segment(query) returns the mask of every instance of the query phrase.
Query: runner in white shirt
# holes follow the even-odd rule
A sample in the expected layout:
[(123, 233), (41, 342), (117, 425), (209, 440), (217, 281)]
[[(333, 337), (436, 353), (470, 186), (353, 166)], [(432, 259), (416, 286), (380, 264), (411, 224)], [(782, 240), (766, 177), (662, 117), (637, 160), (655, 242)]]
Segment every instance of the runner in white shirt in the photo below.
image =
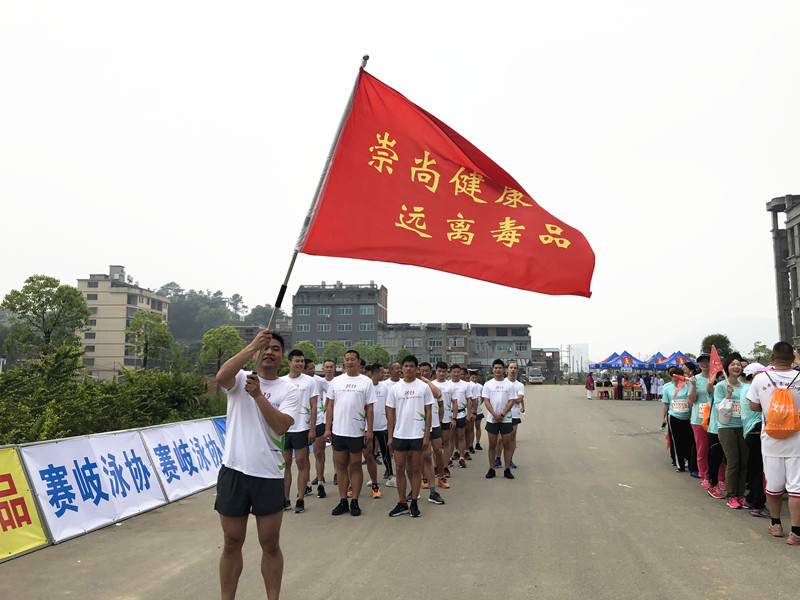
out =
[[(358, 499), (363, 483), (363, 472), (361, 463), (362, 451), (365, 445), (372, 447), (373, 423), (374, 385), (371, 379), (360, 373), (361, 366), (359, 353), (351, 349), (345, 353), (344, 361), (345, 373), (336, 377), (330, 382), (325, 435), (327, 439), (331, 440), (341, 502), (332, 511), (332, 515), (339, 515), (349, 511), (352, 516), (359, 516), (361, 512)], [(349, 481), (352, 491), (352, 501), (348, 504), (347, 490)]]
[(517, 397), (511, 410), (512, 424), (512, 451), (509, 460), (511, 468), (517, 468), (513, 461), (513, 456), (516, 449), (517, 441), (517, 428), (521, 421), (521, 413), (525, 413), (524, 397), (525, 387), (517, 378), (519, 369), (517, 362), (513, 361), (508, 364), (508, 380), (512, 382), (516, 391)]
[(477, 450), (483, 450), (480, 444), (481, 436), (481, 430), (480, 423), (484, 417), (482, 406), (482, 392), (483, 386), (478, 381), (478, 373), (473, 370), (470, 374), (470, 381), (474, 387), (473, 398), (474, 433), (474, 439), (475, 443), (474, 448), (470, 442), (468, 452), (473, 453)]
[(458, 449), (459, 467), (466, 468), (465, 460), (466, 452), (466, 438), (465, 434), (467, 421), (472, 419), (472, 401), (470, 387), (468, 382), (461, 379), (462, 373), (462, 368), (458, 365), (451, 365), (451, 382), (453, 386), (453, 393), (457, 408), (457, 412), (455, 416), (456, 426), (456, 437), (454, 443)]
[(431, 414), (430, 441), (430, 452), (425, 451), (422, 455), (422, 488), (430, 490), (428, 501), (435, 504), (442, 505), (446, 503), (436, 489), (436, 483), (434, 466), (439, 469), (438, 473), (441, 474), (444, 462), (441, 452), (442, 438), (441, 421), (444, 411), (442, 400), (442, 392), (432, 381), (432, 371), (430, 363), (422, 362), (419, 366), (419, 380), (429, 386), (436, 402), (432, 405)]
[(315, 376), (319, 386), (317, 421), (315, 429), (316, 438), (314, 446), (315, 466), (316, 476), (311, 485), (317, 485), (317, 496), (320, 498), (326, 498), (326, 492), (324, 487), (325, 479), (326, 449), (325, 428), (325, 424), (327, 412), (327, 406), (328, 388), (335, 375), (335, 362), (329, 359), (324, 361), (322, 368), (324, 377)]
[[(255, 514), (259, 540), (262, 550), (261, 571), (268, 597), (279, 598), (284, 561), (279, 542), (283, 510), (285, 501), (282, 450), (284, 435), (293, 424), (297, 408), (296, 389), (276, 375), (283, 358), (284, 339), (270, 330), (261, 330), (250, 344), (223, 364), (215, 378), (227, 395), (227, 436), (223, 456), (223, 464), (219, 471), (215, 507), (219, 514), (224, 537), (219, 569), (222, 597), (234, 598), (243, 563), (242, 548), (246, 536), (249, 513)], [(243, 367), (256, 354), (257, 374), (243, 371)]]
[[(375, 402), (373, 410), (374, 417), (373, 434), (373, 443), (371, 449), (374, 457), (375, 446), (377, 442), (387, 479), (386, 485), (390, 487), (396, 487), (390, 451), (388, 445), (388, 424), (386, 416), (385, 404), (389, 389), (382, 380), (385, 370), (378, 362), (367, 367), (367, 374), (371, 379), (374, 386)], [(381, 498), (381, 493), (376, 479), (372, 483), (373, 498)]]
[(434, 457), (438, 471), (437, 478), (437, 485), (444, 489), (451, 488), (447, 480), (451, 475), (446, 463), (453, 450), (453, 441), (455, 433), (455, 423), (452, 418), (457, 408), (454, 400), (452, 383), (446, 379), (447, 375), (447, 364), (440, 360), (436, 365), (436, 378), (432, 383), (441, 390), (442, 415), (441, 419), (442, 441), (442, 447), (438, 454), (434, 451)]
[(509, 479), (515, 479), (510, 468), (512, 426), (510, 411), (517, 397), (511, 382), (504, 378), (504, 362), (500, 359), (494, 359), (492, 368), (493, 379), (486, 382), (483, 387), (484, 408), (487, 412), (487, 420), (486, 429), (489, 439), (489, 447), (488, 456), (490, 467), (485, 478), (491, 478), (495, 477), (494, 465), (497, 454), (498, 434), (502, 434), (502, 443), (504, 452), (505, 464), (504, 476)]
[(468, 383), (468, 396), (471, 402), (465, 429), (465, 460), (472, 461), (471, 454), (474, 454), (474, 437), (475, 418), (477, 409), (478, 395), (478, 388), (477, 383), (473, 381), (472, 377), (473, 371), (465, 368), (462, 372), (462, 378)]
[[(432, 407), (435, 401), (430, 386), (417, 378), (418, 360), (414, 355), (404, 357), (402, 367), (403, 379), (391, 388), (386, 403), (389, 438), (389, 443), (393, 450), (398, 472), (397, 485), (399, 501), (396, 507), (388, 514), (392, 517), (408, 513), (413, 517), (419, 517), (420, 513), (417, 503), (421, 482), (421, 465), (423, 453), (429, 450), (432, 415)], [(411, 503), (410, 508), (406, 500), (406, 478), (402, 476), (407, 470), (407, 464), (411, 464), (408, 472), (411, 483)]]
[(286, 466), (284, 471), (285, 491), (287, 497), (285, 509), (291, 508), (290, 494), (292, 479), (292, 472), (293, 450), (297, 465), (297, 498), (294, 513), (304, 513), (304, 499), (308, 482), (310, 478), (309, 447), (315, 440), (315, 428), (312, 430), (312, 423), (316, 423), (317, 413), (317, 385), (313, 378), (303, 373), (305, 366), (305, 359), (301, 350), (294, 349), (288, 353), (289, 373), (282, 378), (295, 386), (298, 392), (298, 408), (294, 423), (287, 432), (283, 452), (283, 456)]

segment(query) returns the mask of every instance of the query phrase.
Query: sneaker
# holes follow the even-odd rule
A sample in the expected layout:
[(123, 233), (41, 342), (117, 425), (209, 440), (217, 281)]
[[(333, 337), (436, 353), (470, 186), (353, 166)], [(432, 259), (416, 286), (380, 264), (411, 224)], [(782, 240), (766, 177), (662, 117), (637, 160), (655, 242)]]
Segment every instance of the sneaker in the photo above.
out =
[(312, 493), (312, 486), (311, 484), (307, 484), (305, 492), (305, 495), (311, 495)]
[(393, 517), (409, 513), (409, 508), (406, 502), (399, 502), (389, 513), (389, 517)]
[(313, 481), (311, 483), (312, 486), (315, 486), (319, 484), (318, 478), (316, 476)]
[(429, 496), (428, 501), (428, 502), (440, 505), (446, 504), (444, 500), (439, 493), (434, 490), (434, 492), (433, 490)]
[(285, 499), (284, 510), (288, 510), (292, 508), (292, 504), (290, 500), (289, 499)]
[(373, 483), (371, 479), (369, 479), (368, 481), (367, 479), (366, 486), (368, 487), (372, 486)]
[(738, 509), (742, 508), (739, 502), (739, 501), (740, 500), (735, 497), (730, 497), (727, 501), (727, 506), (732, 509)]
[(468, 451), (466, 454), (465, 452), (465, 458), (467, 461), (471, 461), (473, 459)]
[(513, 461), (510, 461), (510, 468), (514, 468), (516, 469), (517, 467), (518, 466), (514, 464)]
[(696, 478), (700, 478), (699, 472), (697, 471), (691, 471), (690, 474), (691, 477)]
[(350, 504), (350, 514), (355, 517), (361, 515), (361, 510), (358, 504), (358, 500), (357, 499), (353, 499)]
[(465, 458), (464, 460), (463, 458), (459, 460), (459, 467), (462, 468), (467, 468), (466, 464), (465, 463)]
[(701, 483), (701, 487), (705, 489), (710, 489), (711, 485), (710, 483), (710, 479), (707, 477), (702, 479)]
[(724, 495), (721, 491), (718, 485), (708, 489), (707, 492), (710, 497), (717, 499), (723, 499)]
[(295, 506), (294, 511), (296, 513), (300, 513), (304, 512), (304, 500), (298, 499)]
[(412, 494), (414, 493), (410, 492), (409, 492), (406, 497), (406, 502), (412, 502), (414, 499)]
[(324, 487), (321, 483), (317, 487), (317, 497), (320, 498), (325, 498), (326, 496), (326, 492)]
[(494, 469), (492, 468), (490, 468), (487, 473), (485, 477), (488, 478), (494, 478), (496, 475), (496, 473)]
[(501, 461), (499, 458), (495, 458), (494, 464), (494, 468), (500, 468), (501, 466)]
[(395, 476), (390, 476), (387, 480), (385, 484), (388, 487), (392, 487), (396, 488), (397, 486), (397, 482)]
[(373, 499), (377, 499), (381, 498), (381, 492), (379, 488), (378, 484), (372, 484), (372, 497)]
[(755, 508), (751, 509), (750, 514), (755, 517), (770, 518), (771, 514), (767, 508)]
[(442, 488), (443, 489), (448, 489), (452, 486), (447, 482), (445, 478), (441, 477), (442, 478), (438, 478), (437, 483), (438, 487)]
[(783, 531), (782, 524), (778, 523), (779, 524), (771, 524), (768, 528), (769, 533), (773, 536), (778, 537), (783, 537)]
[(475, 452), (475, 448), (473, 446), (469, 446), (468, 451), (470, 452), (468, 453), (474, 454)]
[(721, 491), (726, 491), (727, 489), (725, 481), (719, 481), (718, 486)]
[(752, 504), (743, 497), (739, 497), (739, 503), (741, 508), (748, 509), (752, 508)]
[(427, 478), (423, 478), (422, 481), (421, 485), (422, 489), (429, 489), (430, 485), (429, 484)]
[(447, 468), (452, 467), (453, 467), (453, 461), (451, 460), (449, 460), (447, 466)]
[(334, 486), (338, 485), (338, 475), (336, 474), (334, 474), (333, 483)]
[(389, 474), (388, 471), (384, 471), (383, 476), (384, 479), (388, 479), (389, 478)]
[(515, 478), (513, 474), (511, 472), (510, 468), (506, 468), (504, 471), (504, 477), (508, 479), (513, 479)]
[(348, 487), (347, 493), (347, 497), (352, 499), (353, 493), (352, 487)]
[(451, 478), (452, 476), (450, 472), (449, 468), (445, 468), (444, 471), (444, 478)]
[(479, 451), (482, 450), (483, 450), (483, 448), (479, 442), (475, 444), (475, 449)]
[(339, 504), (332, 510), (331, 514), (335, 516), (337, 515), (341, 515), (346, 513), (350, 511), (348, 500), (346, 499), (341, 499)]
[(418, 504), (416, 500), (412, 500), (410, 504), (410, 516), (413, 517), (420, 517), (421, 515), (420, 511), (418, 507)]
[(788, 537), (787, 540), (787, 544), (792, 545), (800, 545), (800, 535), (795, 534), (794, 532), (790, 532)]
[(457, 450), (453, 452), (452, 458), (454, 459), (458, 459), (459, 457), (459, 451)]

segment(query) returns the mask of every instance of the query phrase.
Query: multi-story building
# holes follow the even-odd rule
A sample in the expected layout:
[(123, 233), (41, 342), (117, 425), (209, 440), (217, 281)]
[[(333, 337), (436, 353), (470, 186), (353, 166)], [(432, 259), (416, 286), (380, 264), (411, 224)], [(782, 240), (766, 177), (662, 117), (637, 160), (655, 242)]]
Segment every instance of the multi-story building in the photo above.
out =
[(512, 360), (517, 362), (521, 369), (527, 367), (531, 359), (531, 340), (529, 324), (471, 324), (469, 344), (469, 368), (477, 368), (487, 372), (491, 371), (492, 361), (498, 358), (502, 359), (507, 363)]
[(532, 348), (530, 355), (530, 363), (529, 367), (539, 368), (546, 381), (552, 381), (554, 376), (558, 376), (562, 372), (561, 359), (561, 353), (560, 348)]
[[(768, 211), (772, 213), (772, 231), (777, 293), (778, 332), (780, 340), (791, 342), (795, 347), (800, 345), (800, 195), (788, 195), (772, 199), (766, 206)], [(786, 214), (785, 228), (781, 230), (778, 215), (781, 211)]]
[(384, 330), (379, 331), (378, 341), (389, 353), (394, 361), (400, 349), (407, 349), (421, 361), (427, 361), (434, 365), (439, 361), (444, 361), (450, 364), (457, 364), (466, 365), (468, 355), (469, 325), (465, 323), (421, 323), (417, 324), (401, 323), (389, 323)]
[(125, 330), (134, 314), (141, 311), (153, 312), (161, 315), (166, 323), (168, 315), (169, 300), (157, 295), (153, 291), (140, 287), (131, 276), (126, 276), (124, 266), (110, 265), (109, 274), (90, 274), (88, 279), (78, 279), (77, 289), (84, 294), (91, 313), (88, 329), (82, 334), (85, 350), (84, 363), (91, 378), (102, 380), (112, 380), (121, 374), (123, 367), (139, 367), (142, 361), (134, 355), (132, 346), (128, 344)]
[(338, 280), (335, 284), (327, 284), (323, 281), (320, 285), (301, 285), (293, 297), (292, 324), (292, 339), (294, 343), (305, 340), (310, 341), (321, 355), (328, 342), (341, 341), (348, 347), (358, 342), (365, 342), (370, 345), (378, 343), (378, 331), (386, 327), (387, 321), (387, 289), (372, 282), (368, 284), (344, 284)]

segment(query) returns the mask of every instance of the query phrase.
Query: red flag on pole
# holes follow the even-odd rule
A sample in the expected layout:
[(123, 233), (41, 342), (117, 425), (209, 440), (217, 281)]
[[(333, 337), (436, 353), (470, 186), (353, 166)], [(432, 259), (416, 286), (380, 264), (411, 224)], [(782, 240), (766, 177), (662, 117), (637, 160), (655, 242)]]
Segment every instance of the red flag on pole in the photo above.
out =
[(589, 297), (595, 255), (582, 233), (544, 211), (511, 176), (450, 127), (361, 69), (350, 108), (325, 175), (296, 249), (306, 254), (355, 258), (421, 266), (527, 290), (556, 295), (567, 294)]
[(710, 355), (709, 378), (709, 382), (707, 387), (709, 394), (712, 391), (716, 374), (723, 371), (723, 365), (715, 346), (712, 345)]

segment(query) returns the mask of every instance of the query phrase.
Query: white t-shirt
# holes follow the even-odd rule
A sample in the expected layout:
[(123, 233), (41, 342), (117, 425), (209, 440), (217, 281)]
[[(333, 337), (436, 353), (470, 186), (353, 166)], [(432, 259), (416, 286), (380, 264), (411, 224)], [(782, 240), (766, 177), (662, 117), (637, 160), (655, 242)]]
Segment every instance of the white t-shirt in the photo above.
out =
[(311, 376), (301, 373), (297, 378), (291, 378), (288, 374), (280, 378), (286, 380), (290, 384), (296, 387), (298, 394), (298, 405), (297, 414), (294, 420), (294, 424), (287, 432), (292, 433), (311, 430), (311, 398), (318, 397), (317, 383)]
[(467, 406), (467, 398), (471, 398), (470, 384), (463, 380), (458, 381), (460, 382), (451, 382), (453, 389), (453, 396), (457, 403), (457, 408), (458, 412), (455, 418), (461, 418), (466, 416)]
[[(493, 379), (484, 383), (483, 390), (483, 395), (484, 401), (488, 400), (494, 412), (499, 414), (504, 410), (510, 400), (516, 398), (516, 391), (512, 383), (506, 379), (499, 381)], [(511, 423), (512, 421), (511, 413), (509, 411), (501, 421), (495, 421), (491, 413), (487, 413), (487, 422), (496, 423), (494, 422)]]
[(317, 399), (317, 412), (316, 425), (324, 424), (326, 419), (325, 404), (329, 382), (321, 376), (315, 376), (314, 379), (316, 381), (318, 394)]
[(452, 408), (453, 384), (449, 381), (440, 382), (437, 380), (432, 380), (432, 383), (440, 389), (442, 395), (441, 396), (440, 401), (444, 403), (444, 413), (441, 423), (450, 423), (453, 417)]
[(361, 374), (352, 377), (343, 372), (329, 383), (328, 391), (329, 397), (333, 404), (333, 414), (332, 433), (339, 436), (352, 437), (360, 437), (364, 435), (367, 426), (366, 417), (366, 406), (375, 402), (374, 385), (371, 379)]
[[(747, 400), (762, 406), (762, 424), (764, 421), (764, 416), (768, 410), (774, 388), (770, 379), (782, 388), (786, 388), (798, 374), (796, 370), (770, 370), (768, 376), (766, 372), (757, 374), (754, 378), (750, 388), (746, 395)], [(761, 437), (761, 450), (763, 456), (788, 458), (800, 456), (800, 431), (784, 439), (771, 438), (762, 428)], [(800, 376), (791, 384), (790, 391), (796, 407), (800, 410)]]
[(392, 387), (386, 401), (386, 406), (395, 409), (396, 419), (393, 433), (393, 437), (400, 439), (418, 439), (423, 437), (425, 433), (425, 406), (431, 406), (432, 411), (435, 404), (432, 392), (427, 384), (419, 380), (408, 382), (402, 380)]
[(475, 387), (475, 392), (477, 400), (477, 407), (476, 411), (478, 415), (483, 415), (483, 384), (475, 383), (476, 389)]
[[(227, 467), (251, 476), (272, 479), (284, 479), (284, 462), (282, 454), (285, 436), (278, 436), (267, 424), (254, 398), (244, 388), (249, 371), (240, 370), (237, 374), (233, 386), (225, 391), (227, 395), (226, 443), (223, 454), (223, 464)], [(270, 380), (259, 378), (262, 392), (271, 405), (281, 412), (295, 417), (299, 403), (296, 388), (281, 378)]]
[[(524, 386), (518, 379), (511, 383), (514, 387), (514, 393), (517, 397), (524, 396)], [(516, 403), (512, 406), (511, 413), (512, 418), (520, 418), (520, 412), (521, 404)]]
[(388, 426), (385, 407), (389, 389), (381, 382), (377, 385), (373, 385), (373, 389), (375, 400), (373, 407), (373, 431), (386, 431)]

